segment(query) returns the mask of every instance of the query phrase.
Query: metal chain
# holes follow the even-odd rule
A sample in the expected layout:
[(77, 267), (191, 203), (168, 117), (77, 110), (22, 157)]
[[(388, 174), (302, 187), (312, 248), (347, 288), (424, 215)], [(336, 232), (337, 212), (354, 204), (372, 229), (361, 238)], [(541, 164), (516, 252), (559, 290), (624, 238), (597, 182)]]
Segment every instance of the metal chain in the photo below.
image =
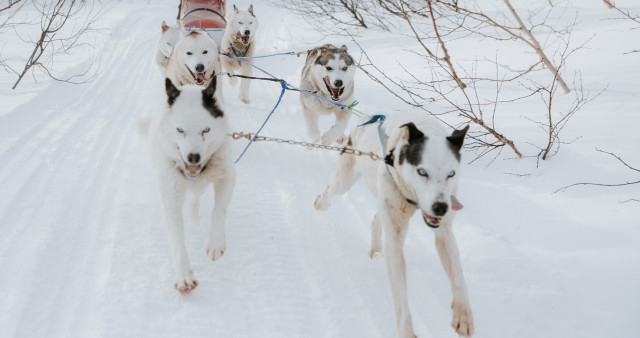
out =
[(252, 142), (259, 141), (268, 141), (280, 143), (284, 143), (294, 145), (300, 145), (305, 147), (309, 147), (319, 149), (338, 151), (342, 154), (348, 154), (358, 156), (366, 156), (370, 157), (374, 161), (383, 159), (380, 156), (372, 152), (363, 152), (356, 149), (344, 147), (325, 145), (292, 140), (287, 140), (283, 139), (257, 135), (254, 133), (235, 132), (230, 135), (234, 140), (245, 138)]

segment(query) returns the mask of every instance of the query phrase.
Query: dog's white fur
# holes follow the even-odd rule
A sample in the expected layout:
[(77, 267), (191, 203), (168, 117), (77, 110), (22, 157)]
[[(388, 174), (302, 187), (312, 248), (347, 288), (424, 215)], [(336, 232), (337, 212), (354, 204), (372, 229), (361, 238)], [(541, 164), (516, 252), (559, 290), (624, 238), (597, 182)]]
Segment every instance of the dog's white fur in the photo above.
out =
[[(232, 162), (229, 143), (227, 122), (213, 97), (217, 83), (212, 81), (207, 88), (195, 85), (185, 85), (178, 89), (166, 78), (166, 90), (169, 103), (164, 111), (158, 113), (151, 123), (149, 132), (164, 210), (164, 214), (176, 273), (175, 288), (182, 293), (188, 293), (198, 285), (190, 266), (185, 243), (182, 211), (187, 190), (196, 195), (196, 203), (209, 184), (213, 183), (215, 195), (215, 205), (212, 212), (207, 244), (206, 253), (210, 259), (215, 260), (221, 257), (226, 249), (225, 230), (226, 210), (230, 203), (235, 182), (235, 169)], [(208, 94), (209, 100), (204, 99)]]
[(222, 68), (216, 44), (205, 32), (199, 31), (192, 31), (181, 36), (167, 62), (167, 70), (166, 75), (176, 86), (180, 86), (188, 84), (208, 85), (211, 80), (217, 81), (217, 87), (215, 93), (217, 102), (223, 105), (223, 97), (221, 87), (221, 77), (216, 75), (221, 73)]
[(179, 20), (176, 20), (176, 24), (173, 26), (168, 26), (164, 20), (161, 25), (162, 32), (156, 46), (155, 62), (164, 77), (165, 76), (169, 57), (180, 38), (185, 32)]
[[(233, 55), (239, 57), (250, 57), (254, 56), (255, 44), (255, 36), (258, 26), (258, 22), (257, 18), (254, 14), (252, 5), (246, 10), (240, 10), (234, 5), (234, 9), (228, 16), (226, 29), (222, 39), (222, 48)], [(252, 76), (253, 72), (253, 67), (246, 63), (253, 63), (252, 59), (246, 59), (242, 62), (226, 56), (222, 56), (221, 62), (225, 71), (231, 74), (237, 74), (247, 76)], [(240, 78), (240, 84), (239, 99), (246, 104), (250, 103), (250, 79)], [(231, 85), (235, 86), (238, 78), (230, 77), (230, 81)]]
[[(452, 229), (452, 225), (456, 212), (452, 201), (457, 190), (459, 163), (459, 148), (451, 144), (458, 142), (461, 147), (467, 129), (457, 131), (448, 138), (445, 130), (437, 121), (422, 114), (396, 113), (383, 123), (384, 131), (390, 135), (386, 145), (386, 161), (392, 164), (387, 172), (386, 163), (373, 161), (369, 157), (341, 156), (335, 176), (324, 192), (316, 198), (314, 205), (316, 209), (323, 210), (329, 209), (331, 196), (345, 193), (362, 175), (372, 193), (378, 198), (378, 211), (372, 222), (371, 258), (381, 250), (381, 227), (385, 232), (385, 256), (394, 303), (399, 337), (414, 337), (407, 295), (405, 265), (403, 246), (408, 227), (408, 221), (417, 209), (421, 209), (425, 222), (437, 220), (435, 225), (436, 245), (441, 262), (451, 283), (453, 298), (453, 326), (457, 333), (463, 336), (472, 336), (474, 329), (473, 320), (457, 246)], [(377, 123), (355, 128), (350, 135), (348, 146), (366, 152), (382, 153)], [(412, 130), (407, 124), (411, 122), (419, 131), (413, 134), (424, 133), (427, 138), (422, 149), (412, 148), (419, 151), (419, 156), (414, 156), (413, 164), (409, 163), (409, 146), (412, 141)], [(443, 215), (433, 215), (435, 206), (445, 203), (448, 207)], [(428, 178), (418, 173), (418, 169), (424, 170)], [(416, 207), (408, 199), (417, 202)]]
[[(339, 48), (328, 44), (309, 50), (301, 78), (301, 88), (334, 102), (338, 102), (344, 105), (350, 105), (354, 100), (354, 76), (356, 68), (352, 58), (347, 52), (347, 47), (343, 45)], [(343, 135), (351, 115), (348, 110), (342, 110), (336, 105), (304, 93), (300, 93), (300, 100), (309, 137), (315, 142), (320, 142), (324, 144), (329, 144), (334, 142)], [(320, 115), (327, 115), (333, 113), (336, 117), (334, 125), (321, 135), (318, 125)]]

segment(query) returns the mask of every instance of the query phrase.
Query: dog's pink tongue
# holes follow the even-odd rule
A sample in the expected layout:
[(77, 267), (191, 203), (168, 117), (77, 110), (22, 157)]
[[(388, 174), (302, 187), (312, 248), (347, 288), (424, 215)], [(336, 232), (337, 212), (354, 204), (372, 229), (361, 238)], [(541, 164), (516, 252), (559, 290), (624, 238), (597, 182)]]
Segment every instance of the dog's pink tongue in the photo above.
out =
[(206, 78), (204, 74), (202, 73), (197, 73), (196, 76), (196, 80), (198, 83), (202, 83), (206, 82)]
[(454, 195), (451, 195), (452, 209), (455, 211), (461, 210), (463, 207), (463, 206), (459, 201)]
[(188, 165), (187, 164), (186, 169), (191, 176), (196, 176), (194, 175), (198, 174), (200, 167), (200, 165)]

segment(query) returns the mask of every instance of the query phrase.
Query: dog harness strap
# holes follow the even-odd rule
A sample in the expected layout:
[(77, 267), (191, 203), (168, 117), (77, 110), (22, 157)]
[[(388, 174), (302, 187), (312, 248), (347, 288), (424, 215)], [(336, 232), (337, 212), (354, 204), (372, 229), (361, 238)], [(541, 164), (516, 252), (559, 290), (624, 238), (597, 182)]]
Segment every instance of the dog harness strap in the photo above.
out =
[[(231, 49), (236, 57), (245, 57), (251, 45), (251, 43), (248, 44), (246, 48), (242, 53), (235, 49), (234, 44), (235, 43), (231, 43), (230, 46)], [(241, 62), (238, 60), (239, 65), (241, 65)]]

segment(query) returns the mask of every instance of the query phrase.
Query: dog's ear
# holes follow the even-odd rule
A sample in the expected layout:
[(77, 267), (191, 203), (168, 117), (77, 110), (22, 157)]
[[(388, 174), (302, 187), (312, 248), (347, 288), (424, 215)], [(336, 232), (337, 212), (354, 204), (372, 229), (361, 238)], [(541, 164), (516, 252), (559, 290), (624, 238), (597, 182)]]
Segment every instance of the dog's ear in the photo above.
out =
[(255, 17), (253, 10), (253, 5), (251, 4), (248, 9), (248, 11), (251, 15)]
[(239, 11), (239, 10), (234, 3), (233, 8), (235, 13), (238, 13)]
[(346, 45), (342, 45), (339, 50), (341, 52), (347, 52), (348, 49)]
[(406, 140), (407, 140), (409, 144), (413, 143), (418, 140), (423, 139), (425, 136), (415, 125), (414, 123), (410, 122), (406, 124), (405, 124), (400, 127), (401, 129), (401, 139)]
[(216, 100), (214, 96), (217, 84), (217, 77), (213, 76), (209, 84), (206, 88), (202, 90), (202, 103), (204, 108), (215, 118), (222, 117), (223, 113), (217, 106)]
[(463, 144), (465, 136), (469, 128), (469, 124), (466, 127), (460, 130), (454, 130), (451, 135), (451, 136), (446, 137), (449, 142), (451, 147), (454, 152), (459, 153), (460, 150)]
[(395, 150), (395, 148), (391, 149), (387, 155), (386, 155), (384, 160), (386, 164), (393, 167), (394, 165), (394, 157), (393, 153)]
[(167, 29), (168, 31), (170, 27), (168, 26), (164, 20), (162, 22), (161, 29), (162, 27), (162, 31), (163, 33), (167, 31)]
[(169, 78), (166, 78), (165, 83), (166, 92), (168, 97), (168, 101), (169, 106), (172, 106), (176, 99), (180, 94), (180, 90), (174, 86), (174, 85)]

